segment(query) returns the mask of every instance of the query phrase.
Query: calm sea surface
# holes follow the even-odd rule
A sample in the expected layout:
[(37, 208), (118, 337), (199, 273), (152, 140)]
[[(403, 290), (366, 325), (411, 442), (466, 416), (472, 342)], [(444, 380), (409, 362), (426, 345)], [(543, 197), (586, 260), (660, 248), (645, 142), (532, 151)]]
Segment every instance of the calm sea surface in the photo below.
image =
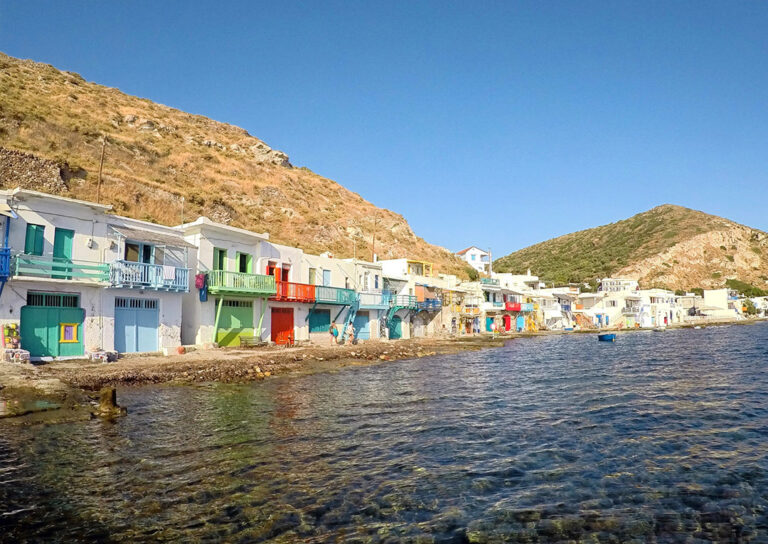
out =
[(0, 424), (0, 542), (46, 541), (417, 542), (768, 542), (768, 324), (625, 334), (615, 344), (598, 343), (594, 334), (513, 340), (507, 348), (340, 370), (334, 373), (276, 378), (258, 384), (127, 388), (119, 391), (119, 401), (129, 408), (129, 416), (115, 421), (18, 428)]

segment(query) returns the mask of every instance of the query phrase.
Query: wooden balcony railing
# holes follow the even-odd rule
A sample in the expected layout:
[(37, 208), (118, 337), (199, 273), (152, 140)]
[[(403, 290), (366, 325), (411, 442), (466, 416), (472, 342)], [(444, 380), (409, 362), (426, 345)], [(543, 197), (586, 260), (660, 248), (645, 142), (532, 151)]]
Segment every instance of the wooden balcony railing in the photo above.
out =
[(225, 293), (260, 296), (269, 295), (275, 295), (277, 291), (276, 286), (275, 277), (270, 275), (255, 274), (235, 272), (219, 270), (214, 270), (208, 273), (208, 286), (209, 290), (212, 294)]
[(278, 281), (276, 284), (276, 294), (270, 298), (273, 300), (280, 301), (313, 303), (316, 299), (315, 289), (316, 285), (296, 283), (283, 281)]
[(354, 290), (327, 286), (315, 286), (315, 299), (319, 304), (352, 305), (357, 299), (357, 295)]
[(166, 265), (151, 264), (121, 260), (110, 263), (109, 268), (110, 283), (113, 287), (124, 288), (131, 288), (185, 292), (189, 292), (189, 269)]
[(13, 269), (13, 274), (17, 276), (39, 277), (66, 280), (102, 282), (107, 283), (109, 279), (109, 265), (105, 263), (99, 263), (87, 261), (78, 261), (47, 256), (40, 256), (24, 254), (20, 254), (15, 257)]

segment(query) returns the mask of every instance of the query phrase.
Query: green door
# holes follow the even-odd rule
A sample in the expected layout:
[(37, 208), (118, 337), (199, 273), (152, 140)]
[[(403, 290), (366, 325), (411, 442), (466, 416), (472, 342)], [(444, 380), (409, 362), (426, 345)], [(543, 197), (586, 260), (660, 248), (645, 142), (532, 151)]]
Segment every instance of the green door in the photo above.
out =
[(71, 279), (71, 270), (72, 250), (74, 234), (74, 230), (55, 228), (53, 255), (55, 263), (62, 263), (61, 266), (52, 266), (52, 277), (62, 279)]
[(253, 337), (254, 333), (253, 306), (253, 301), (231, 300), (224, 300), (221, 308), (221, 312), (217, 334), (217, 343), (221, 346), (240, 346), (240, 336)]
[(78, 307), (80, 298), (76, 295), (63, 295), (51, 293), (29, 293), (26, 306), (21, 308), (20, 315), (21, 347), (28, 350), (33, 357), (57, 357), (80, 356), (84, 355), (84, 343), (83, 334), (84, 310)]

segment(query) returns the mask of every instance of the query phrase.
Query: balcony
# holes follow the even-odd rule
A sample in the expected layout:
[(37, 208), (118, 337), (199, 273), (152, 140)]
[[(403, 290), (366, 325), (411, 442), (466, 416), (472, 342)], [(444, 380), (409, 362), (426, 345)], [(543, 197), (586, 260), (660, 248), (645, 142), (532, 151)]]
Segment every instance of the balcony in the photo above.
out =
[(327, 286), (315, 286), (315, 299), (318, 304), (351, 305), (356, 302), (357, 296), (354, 290)]
[(13, 268), (14, 276), (44, 278), (62, 280), (85, 281), (97, 283), (101, 282), (105, 283), (109, 281), (110, 277), (109, 265), (105, 263), (99, 263), (87, 261), (80, 261), (44, 256), (21, 254), (16, 256)]
[(570, 312), (572, 308), (570, 304), (561, 304), (561, 307), (562, 311), (569, 312)]
[(539, 306), (532, 303), (522, 303), (521, 306), (521, 311), (524, 312), (533, 312), (536, 306)]
[(315, 302), (315, 285), (295, 283), (291, 282), (279, 281), (276, 284), (276, 291), (271, 300), (287, 302), (298, 302), (311, 303)]
[(504, 310), (504, 302), (493, 302), (485, 301), (481, 303), (481, 309), (485, 311), (490, 311), (495, 312)]
[(507, 311), (520, 312), (521, 310), (521, 303), (517, 302), (506, 302), (505, 305), (505, 310)]
[(359, 305), (360, 309), (385, 309), (389, 308), (392, 297), (390, 293), (359, 293)]
[(263, 296), (276, 294), (276, 284), (274, 276), (257, 274), (235, 272), (220, 270), (214, 270), (208, 273), (208, 289), (211, 294), (230, 294), (250, 296)]
[(189, 292), (189, 269), (155, 264), (119, 260), (110, 263), (109, 269), (110, 283), (112, 287), (121, 288), (144, 289), (163, 291)]
[(622, 309), (622, 314), (625, 314), (630, 315), (639, 313), (642, 309), (638, 306), (627, 306)]
[(500, 283), (498, 279), (486, 278), (480, 278), (480, 283), (485, 286), (485, 285), (494, 286), (498, 286), (501, 284)]
[(418, 306), (417, 300), (415, 296), (407, 295), (398, 295), (393, 298), (392, 307), (396, 307), (417, 310)]
[(10, 248), (2, 247), (0, 250), (0, 280), (6, 280), (10, 275)]
[(461, 309), (461, 313), (464, 315), (469, 316), (476, 316), (480, 314), (480, 308), (476, 306), (466, 306)]
[(424, 299), (426, 300), (417, 302), (418, 308), (421, 311), (429, 311), (431, 312), (440, 311), (442, 307), (442, 302), (438, 299)]

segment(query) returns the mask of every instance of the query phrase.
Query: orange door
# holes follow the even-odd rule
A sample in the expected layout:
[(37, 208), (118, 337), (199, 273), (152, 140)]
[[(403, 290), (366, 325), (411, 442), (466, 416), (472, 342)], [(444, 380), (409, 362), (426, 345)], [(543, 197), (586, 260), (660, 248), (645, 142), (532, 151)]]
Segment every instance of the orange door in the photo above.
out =
[(293, 345), (294, 341), (293, 312), (293, 308), (271, 308), (271, 340), (278, 345)]

